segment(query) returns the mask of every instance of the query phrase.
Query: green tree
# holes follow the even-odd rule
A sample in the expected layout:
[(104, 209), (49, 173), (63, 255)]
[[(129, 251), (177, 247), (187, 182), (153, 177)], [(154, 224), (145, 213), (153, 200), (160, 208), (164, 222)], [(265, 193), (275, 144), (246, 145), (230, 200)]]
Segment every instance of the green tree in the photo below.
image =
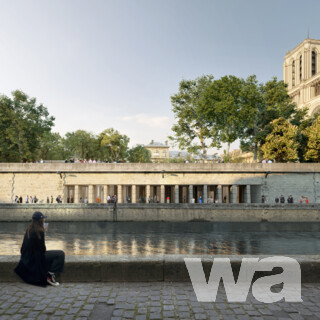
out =
[(190, 153), (197, 154), (201, 151), (204, 157), (206, 157), (207, 151), (207, 147), (215, 145), (214, 141), (208, 146), (206, 143), (206, 139), (212, 139), (212, 135), (209, 130), (207, 122), (203, 115), (202, 110), (206, 109), (204, 104), (206, 104), (205, 97), (206, 88), (213, 82), (213, 75), (206, 75), (192, 80), (182, 80), (179, 85), (179, 92), (171, 97), (171, 101), (176, 122), (172, 127), (173, 135), (168, 137), (170, 140), (177, 144), (181, 150), (186, 150)]
[[(278, 81), (276, 77), (264, 84), (259, 84), (255, 76), (249, 76), (245, 82), (243, 94), (243, 102), (246, 106), (247, 114), (247, 118), (245, 122), (245, 128), (243, 136), (241, 138), (241, 148), (244, 150), (249, 150), (254, 152), (254, 159), (257, 160), (260, 148), (265, 143), (267, 135), (271, 133), (272, 128), (271, 124), (274, 119), (283, 118), (289, 120), (291, 124), (298, 126), (302, 125), (305, 126), (304, 122), (306, 117), (307, 111), (306, 109), (300, 109), (293, 103), (287, 91), (287, 85), (282, 81)], [(300, 135), (298, 135), (298, 140), (304, 138)]]
[(151, 152), (142, 145), (136, 145), (136, 146), (128, 150), (128, 161), (134, 163), (150, 163), (151, 161)]
[(227, 148), (226, 152), (228, 158), (230, 145), (231, 144), (243, 135), (244, 130), (248, 117), (248, 113), (252, 111), (247, 109), (247, 105), (243, 103), (243, 94), (244, 80), (233, 76), (225, 76), (220, 79), (214, 81), (207, 87), (206, 94), (206, 103), (202, 104), (203, 109), (202, 110), (203, 118), (205, 118), (210, 128), (209, 132), (215, 137), (215, 144), (219, 146), (222, 143), (227, 143)]
[(305, 152), (304, 157), (304, 159), (308, 161), (319, 162), (320, 160), (320, 117), (317, 117), (312, 125), (304, 130), (304, 132), (303, 132), (307, 138), (307, 143)]
[(93, 134), (84, 130), (78, 130), (74, 132), (67, 132), (65, 136), (64, 145), (68, 155), (73, 157), (77, 157), (83, 159), (87, 159), (92, 158), (96, 159), (99, 155), (99, 143), (97, 137)]
[(263, 84), (259, 84), (257, 80), (255, 75), (250, 75), (246, 80), (243, 87), (243, 103), (248, 111), (244, 129), (243, 134), (240, 140), (241, 149), (244, 151), (250, 151), (254, 153), (254, 160), (257, 160), (258, 152), (259, 145), (264, 133), (265, 123), (265, 119), (263, 113), (265, 109), (265, 102), (263, 96)]
[(127, 157), (128, 145), (130, 138), (125, 135), (120, 134), (118, 131), (112, 128), (109, 128), (100, 133), (99, 138), (100, 151), (104, 159), (106, 159), (110, 162), (120, 161), (123, 160)]
[(298, 128), (296, 125), (292, 125), (289, 121), (283, 118), (279, 118), (271, 122), (271, 133), (266, 136), (266, 142), (262, 145), (261, 150), (263, 153), (264, 158), (277, 161), (275, 162), (293, 162), (298, 160), (298, 145), (297, 138)]
[(49, 132), (54, 124), (54, 117), (50, 116), (48, 110), (41, 104), (37, 104), (36, 98), (30, 98), (22, 91), (17, 90), (12, 93), (13, 98), (11, 99), (5, 96), (0, 96), (0, 133), (1, 139), (0, 141), (1, 161), (32, 161), (37, 160), (41, 137), (46, 133)]
[(64, 144), (64, 139), (59, 135), (61, 134), (57, 133), (47, 132), (42, 136), (40, 141), (39, 158), (43, 159), (44, 160), (59, 160), (66, 159), (72, 156), (72, 153), (69, 152), (65, 149)]
[(13, 162), (20, 161), (20, 158), (16, 141), (15, 137), (16, 135), (16, 115), (13, 106), (12, 100), (5, 96), (1, 96), (0, 99), (0, 162)]

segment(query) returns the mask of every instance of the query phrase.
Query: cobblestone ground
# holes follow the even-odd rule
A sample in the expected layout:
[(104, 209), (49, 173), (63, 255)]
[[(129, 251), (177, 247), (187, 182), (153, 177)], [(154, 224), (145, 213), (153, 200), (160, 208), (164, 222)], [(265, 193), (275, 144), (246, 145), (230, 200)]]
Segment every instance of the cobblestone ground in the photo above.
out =
[(21, 283), (0, 283), (0, 319), (100, 319), (110, 319), (114, 320), (123, 319), (235, 319), (250, 319), (254, 320), (269, 319), (278, 319), (282, 320), (289, 319), (308, 319), (313, 320), (320, 319), (320, 284), (307, 284), (302, 286), (303, 303), (290, 303), (282, 302), (271, 304), (258, 303), (250, 294), (246, 303), (228, 303), (223, 290), (220, 287), (216, 303), (198, 303), (192, 287), (190, 283), (67, 283), (57, 287), (40, 288)]

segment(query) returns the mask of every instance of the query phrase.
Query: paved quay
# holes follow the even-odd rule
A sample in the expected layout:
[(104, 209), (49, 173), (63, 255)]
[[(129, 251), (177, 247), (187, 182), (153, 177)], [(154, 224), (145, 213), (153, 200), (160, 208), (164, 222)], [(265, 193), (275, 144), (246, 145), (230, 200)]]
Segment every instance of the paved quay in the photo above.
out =
[(149, 319), (224, 319), (229, 320), (234, 319), (269, 320), (273, 319), (288, 320), (308, 319), (309, 320), (320, 319), (320, 284), (302, 284), (302, 293), (303, 303), (293, 303), (281, 302), (270, 304), (265, 304), (257, 301), (249, 294), (248, 298), (246, 303), (228, 303), (223, 289), (220, 287), (215, 303), (199, 303), (196, 298), (191, 283), (161, 283), (157, 282), (145, 283), (62, 283), (59, 288), (53, 287), (41, 288), (18, 282), (15, 283), (1, 283), (0, 292), (0, 320), (11, 319), (50, 319), (54, 320), (63, 319), (75, 319), (80, 320), (91, 319), (95, 320), (106, 319), (118, 320), (123, 319), (134, 319), (138, 320)]

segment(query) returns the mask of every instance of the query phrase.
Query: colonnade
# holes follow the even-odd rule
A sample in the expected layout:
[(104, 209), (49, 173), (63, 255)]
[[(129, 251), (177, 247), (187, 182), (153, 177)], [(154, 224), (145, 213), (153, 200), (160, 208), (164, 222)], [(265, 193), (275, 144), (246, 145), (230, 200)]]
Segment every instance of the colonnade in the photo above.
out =
[(252, 189), (250, 185), (198, 185), (165, 185), (163, 184), (159, 185), (65, 185), (64, 192), (63, 203), (80, 203), (82, 202), (95, 203), (99, 202), (106, 203), (108, 198), (116, 195), (118, 203), (207, 203), (249, 203), (254, 202), (252, 198)]

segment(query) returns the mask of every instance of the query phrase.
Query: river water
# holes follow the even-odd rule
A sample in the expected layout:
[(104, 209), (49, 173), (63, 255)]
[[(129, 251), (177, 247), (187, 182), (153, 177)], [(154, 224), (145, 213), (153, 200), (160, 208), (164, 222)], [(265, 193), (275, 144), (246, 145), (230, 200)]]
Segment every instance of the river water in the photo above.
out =
[[(320, 223), (272, 223), (268, 222), (254, 223), (247, 223), (179, 222), (175, 223), (171, 222), (49, 222), (49, 226), (46, 236), (46, 243), (47, 249), (63, 249), (67, 255), (145, 255), (168, 254), (215, 255), (217, 254), (232, 255), (250, 254), (255, 255), (287, 255), (320, 254)], [(19, 255), (24, 233), (28, 223), (12, 222), (0, 222), (0, 255)]]

